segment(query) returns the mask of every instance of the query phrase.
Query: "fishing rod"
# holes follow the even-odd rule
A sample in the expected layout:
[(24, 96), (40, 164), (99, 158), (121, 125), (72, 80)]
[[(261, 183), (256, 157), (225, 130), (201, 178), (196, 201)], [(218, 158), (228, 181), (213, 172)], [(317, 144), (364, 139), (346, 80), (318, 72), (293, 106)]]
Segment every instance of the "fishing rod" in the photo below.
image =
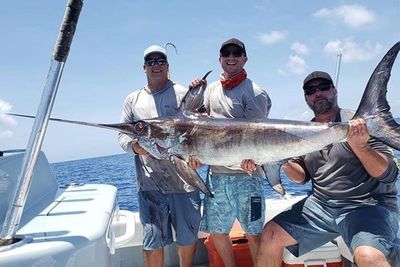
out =
[(67, 59), (72, 41), (76, 28), (81, 9), (83, 5), (83, 0), (68, 0), (68, 1), (61, 27), (54, 49), (48, 74), (47, 79), (42, 95), (24, 157), (17, 183), (17, 188), (8, 209), (0, 235), (0, 244), (6, 245), (11, 244), (15, 241), (14, 237), (18, 229), (24, 207), (26, 202), (27, 196), (31, 182), (34, 168), (37, 160), (47, 127), (51, 111), (53, 106), (65, 63)]

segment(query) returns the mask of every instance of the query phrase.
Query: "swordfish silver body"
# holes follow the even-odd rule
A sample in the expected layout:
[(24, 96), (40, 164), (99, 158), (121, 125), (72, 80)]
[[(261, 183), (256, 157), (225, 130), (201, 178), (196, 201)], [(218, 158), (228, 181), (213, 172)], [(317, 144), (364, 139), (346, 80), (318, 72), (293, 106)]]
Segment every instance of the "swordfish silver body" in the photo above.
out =
[[(239, 165), (243, 159), (253, 159), (256, 164), (262, 165), (277, 162), (289, 158), (322, 149), (326, 146), (344, 140), (349, 126), (344, 123), (319, 123), (269, 119), (261, 120), (215, 119), (205, 116), (187, 113), (169, 118), (147, 120), (142, 127), (146, 128), (145, 140), (152, 139), (157, 150), (153, 153), (162, 158), (171, 155), (178, 155), (187, 161), (190, 155), (195, 155), (203, 164), (227, 166)], [(147, 144), (142, 144), (147, 147)]]

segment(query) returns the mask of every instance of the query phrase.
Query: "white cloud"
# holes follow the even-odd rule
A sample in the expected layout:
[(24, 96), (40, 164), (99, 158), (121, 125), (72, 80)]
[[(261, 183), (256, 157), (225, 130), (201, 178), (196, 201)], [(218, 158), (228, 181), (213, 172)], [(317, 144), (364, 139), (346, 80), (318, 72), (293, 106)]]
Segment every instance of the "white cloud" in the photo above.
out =
[(308, 54), (309, 52), (309, 48), (304, 44), (297, 42), (296, 42), (292, 44), (291, 47), (292, 50), (299, 54)]
[(382, 52), (383, 46), (379, 43), (373, 44), (369, 42), (365, 42), (365, 43), (361, 45), (357, 43), (351, 38), (346, 38), (344, 41), (338, 40), (331, 41), (326, 44), (324, 48), (324, 52), (329, 56), (336, 57), (340, 49), (342, 52), (342, 60), (347, 63), (354, 62), (359, 62), (368, 61), (374, 58)]
[(13, 136), (13, 132), (11, 130), (7, 129), (1, 129), (12, 125), (16, 125), (17, 124), (15, 120), (11, 117), (9, 115), (3, 114), (10, 111), (12, 107), (9, 103), (1, 99), (0, 100), (0, 139), (2, 139), (9, 138)]
[(270, 44), (274, 44), (279, 42), (283, 40), (287, 37), (288, 33), (287, 31), (272, 31), (269, 33), (259, 33), (257, 38), (261, 43), (269, 45)]
[(303, 74), (305, 73), (308, 67), (304, 59), (296, 55), (291, 55), (290, 54), (288, 63), (286, 64), (288, 69), (290, 73), (298, 75)]
[(331, 9), (324, 8), (319, 10), (312, 15), (315, 17), (325, 19), (325, 20), (340, 19), (342, 22), (351, 27), (361, 27), (368, 24), (373, 23), (376, 19), (374, 12), (370, 11), (366, 8), (356, 4), (351, 5), (342, 5), (338, 7)]
[(308, 67), (304, 59), (296, 55), (290, 55), (284, 69), (278, 69), (278, 73), (281, 75), (285, 76), (294, 75), (299, 75), (303, 74), (307, 71)]
[(6, 112), (10, 111), (12, 107), (11, 104), (10, 104), (7, 102), (1, 99), (0, 100), (0, 112)]

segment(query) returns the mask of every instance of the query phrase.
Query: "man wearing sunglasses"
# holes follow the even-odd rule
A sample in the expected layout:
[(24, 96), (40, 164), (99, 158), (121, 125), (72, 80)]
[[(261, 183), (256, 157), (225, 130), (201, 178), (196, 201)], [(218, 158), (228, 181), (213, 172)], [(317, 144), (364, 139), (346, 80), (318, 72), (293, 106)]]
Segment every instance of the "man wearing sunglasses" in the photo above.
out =
[[(137, 141), (124, 134), (119, 134), (119, 143), (126, 152), (134, 154), (140, 218), (143, 228), (143, 253), (145, 266), (152, 267), (163, 267), (164, 253), (163, 247), (173, 242), (171, 225), (176, 233), (176, 240), (180, 265), (182, 267), (191, 267), (196, 247), (197, 236), (201, 217), (200, 210), (200, 198), (198, 190), (187, 184), (176, 175), (175, 170), (169, 160), (158, 160), (151, 157), (147, 151), (139, 145)], [(143, 68), (147, 78), (147, 85), (129, 94), (124, 103), (121, 122), (130, 122), (142, 119), (147, 119), (162, 116), (173, 115), (177, 113), (180, 104), (187, 91), (186, 88), (169, 80), (168, 75), (169, 66), (165, 49), (154, 44), (144, 51), (144, 63)]]
[[(210, 166), (207, 178), (207, 183), (215, 198), (205, 198), (201, 227), (202, 231), (210, 233), (216, 249), (226, 266), (236, 267), (231, 240), (229, 235), (235, 219), (239, 221), (248, 238), (251, 253), (254, 262), (259, 238), (264, 222), (264, 210), (263, 173), (260, 167), (255, 165), (253, 159), (243, 160), (241, 166)], [(247, 78), (244, 66), (248, 59), (244, 43), (235, 38), (226, 41), (221, 45), (219, 61), (223, 70), (219, 80), (207, 86), (204, 97), (204, 102), (207, 113), (212, 117), (223, 118), (261, 119), (267, 117), (271, 106), (270, 98), (262, 88)], [(194, 169), (202, 164), (195, 158), (190, 158), (189, 165)], [(194, 87), (205, 81), (199, 79), (192, 82), (191, 86)]]
[[(337, 101), (337, 91), (329, 74), (321, 71), (314, 71), (304, 79), (303, 87), (306, 103), (314, 113), (316, 122), (334, 122), (349, 121), (349, 129), (346, 141), (332, 145), (320, 151), (313, 152), (300, 157), (291, 159), (282, 167), (290, 179), (298, 183), (312, 182), (312, 194), (303, 200), (297, 203), (288, 211), (281, 213), (265, 226), (257, 256), (257, 267), (276, 267), (281, 266), (283, 248), (287, 248), (293, 255), (298, 256), (317, 248), (341, 235), (343, 239), (353, 254), (353, 259), (357, 266), (362, 267), (369, 266), (400, 266), (396, 255), (399, 248), (396, 239), (399, 223), (399, 210), (397, 202), (397, 192), (395, 183), (398, 173), (395, 158), (391, 150), (381, 142), (369, 136), (365, 121), (361, 119), (350, 120), (355, 112), (339, 108)], [(390, 257), (392, 265), (388, 262)]]

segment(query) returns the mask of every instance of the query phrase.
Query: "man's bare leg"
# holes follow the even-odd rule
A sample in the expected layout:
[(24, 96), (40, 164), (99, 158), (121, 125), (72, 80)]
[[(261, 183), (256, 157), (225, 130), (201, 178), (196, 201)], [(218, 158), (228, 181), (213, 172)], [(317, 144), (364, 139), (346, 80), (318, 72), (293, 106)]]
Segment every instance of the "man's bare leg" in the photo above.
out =
[(163, 267), (164, 257), (164, 249), (162, 248), (154, 250), (143, 250), (144, 264), (147, 267)]
[(227, 234), (211, 234), (211, 237), (213, 241), (215, 247), (225, 266), (226, 267), (236, 267), (236, 264), (233, 252), (232, 243), (230, 236)]
[(354, 254), (354, 259), (357, 266), (362, 267), (390, 267), (390, 265), (387, 261), (383, 253), (377, 249), (372, 247), (366, 246), (360, 246), (355, 249)]
[(266, 224), (263, 230), (260, 241), (257, 253), (255, 267), (280, 267), (282, 262), (282, 258), (283, 252), (284, 247), (292, 245), (297, 244), (297, 241), (287, 233), (284, 229), (274, 222), (270, 220), (270, 222)]
[(251, 235), (247, 234), (247, 237), (249, 244), (250, 253), (252, 258), (253, 264), (253, 266), (256, 261), (256, 258), (259, 244), (260, 240), (260, 235)]
[(194, 254), (195, 254), (197, 242), (194, 242), (193, 244), (186, 246), (177, 246), (179, 259), (180, 267), (192, 267), (193, 265)]

